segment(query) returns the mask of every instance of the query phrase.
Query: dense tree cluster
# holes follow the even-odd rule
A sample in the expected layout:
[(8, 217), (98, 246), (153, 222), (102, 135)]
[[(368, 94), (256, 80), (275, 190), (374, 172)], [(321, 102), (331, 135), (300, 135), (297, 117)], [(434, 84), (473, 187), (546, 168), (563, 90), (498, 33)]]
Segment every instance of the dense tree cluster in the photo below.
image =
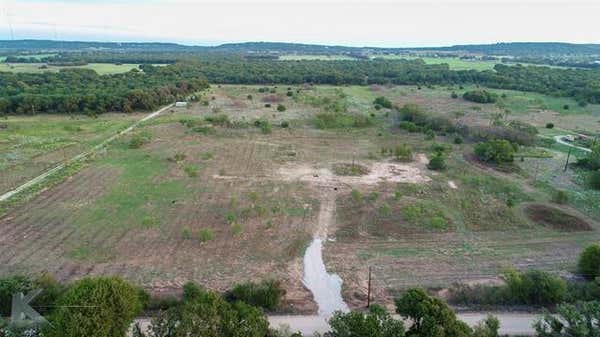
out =
[(102, 113), (107, 111), (128, 112), (136, 110), (150, 110), (162, 105), (173, 102), (178, 98), (208, 87), (207, 82), (199, 71), (199, 66), (192, 64), (177, 64), (164, 67), (145, 66), (143, 71), (133, 70), (124, 74), (106, 75), (98, 75), (95, 71), (84, 69), (66, 69), (56, 73), (43, 73), (39, 74), (21, 73), (10, 73), (0, 72), (0, 114), (70, 113), (82, 112), (95, 113)]
[(498, 97), (497, 94), (490, 92), (486, 90), (471, 90), (473, 91), (468, 91), (463, 94), (463, 98), (466, 100), (478, 103), (492, 103), (496, 102)]

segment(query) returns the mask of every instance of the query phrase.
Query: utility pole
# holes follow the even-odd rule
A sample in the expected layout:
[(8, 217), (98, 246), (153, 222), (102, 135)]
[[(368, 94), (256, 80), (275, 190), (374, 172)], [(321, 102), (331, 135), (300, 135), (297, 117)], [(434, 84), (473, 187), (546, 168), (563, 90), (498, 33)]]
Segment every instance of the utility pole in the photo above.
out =
[(564, 169), (564, 171), (565, 173), (568, 167), (570, 157), (572, 149), (572, 147), (569, 147), (569, 150), (568, 155)]
[(371, 268), (369, 265), (368, 274), (368, 287), (367, 304), (367, 308), (371, 307), (370, 306), (371, 296)]

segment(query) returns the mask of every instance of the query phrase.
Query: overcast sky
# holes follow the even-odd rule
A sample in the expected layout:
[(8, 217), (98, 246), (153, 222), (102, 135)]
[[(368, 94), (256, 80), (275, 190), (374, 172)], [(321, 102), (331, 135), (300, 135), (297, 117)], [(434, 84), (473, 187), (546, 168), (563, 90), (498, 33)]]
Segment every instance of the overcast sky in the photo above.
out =
[(446, 0), (348, 1), (335, 0), (325, 1), (289, 1), (283, 0), (268, 2), (253, 1), (131, 0), (120, 1), (114, 0), (0, 0), (0, 39), (22, 39), (27, 38), (73, 40), (116, 41), (163, 41), (190, 44), (209, 45), (227, 42), (269, 41), (392, 47), (415, 46), (433, 46), (459, 44), (523, 41), (552, 41), (582, 43), (600, 43), (600, 0), (551, 1), (531, 0), (485, 1)]

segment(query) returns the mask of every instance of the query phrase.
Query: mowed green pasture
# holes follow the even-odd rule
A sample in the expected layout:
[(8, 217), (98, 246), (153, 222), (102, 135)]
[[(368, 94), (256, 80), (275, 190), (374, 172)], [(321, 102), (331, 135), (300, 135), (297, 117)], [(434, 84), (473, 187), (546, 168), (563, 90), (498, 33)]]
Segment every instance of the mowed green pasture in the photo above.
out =
[(92, 63), (80, 66), (58, 66), (46, 65), (42, 63), (0, 63), (0, 71), (9, 72), (21, 72), (32, 73), (53, 72), (57, 72), (63, 69), (71, 69), (75, 68), (90, 69), (96, 71), (99, 75), (124, 73), (133, 69), (137, 69), (139, 65), (137, 64), (122, 64), (96, 63)]

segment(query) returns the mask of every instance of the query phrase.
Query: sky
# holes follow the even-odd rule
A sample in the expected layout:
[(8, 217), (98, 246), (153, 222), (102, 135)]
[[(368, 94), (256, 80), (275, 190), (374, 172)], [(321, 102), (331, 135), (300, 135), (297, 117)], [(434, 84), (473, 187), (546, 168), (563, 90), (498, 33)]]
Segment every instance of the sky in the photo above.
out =
[(356, 46), (401, 47), (436, 46), (463, 44), (529, 41), (545, 42), (600, 43), (600, 0), (556, 0), (552, 1), (530, 0), (399, 0), (327, 1), (305, 0), (254, 1), (248, 0), (197, 1), (187, 0), (82, 0), (78, 1), (60, 0), (0, 0), (0, 39), (44, 39), (98, 41), (149, 41), (172, 42), (196, 45), (212, 45), (230, 42), (262, 41), (330, 44)]

